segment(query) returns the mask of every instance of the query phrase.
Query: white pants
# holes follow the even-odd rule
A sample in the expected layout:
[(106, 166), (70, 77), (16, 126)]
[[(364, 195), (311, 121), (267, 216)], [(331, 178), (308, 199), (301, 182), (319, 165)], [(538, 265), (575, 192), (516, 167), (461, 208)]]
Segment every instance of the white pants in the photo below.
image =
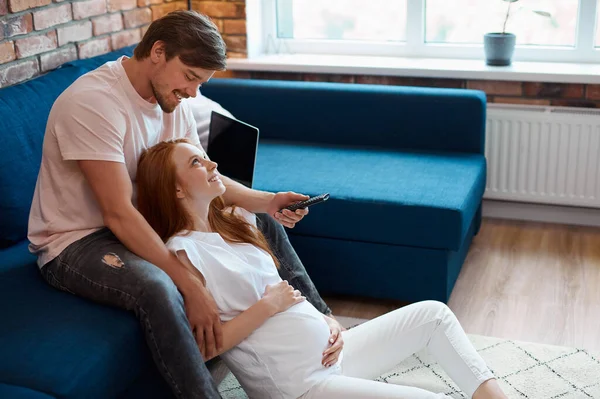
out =
[(481, 383), (494, 377), (472, 345), (453, 313), (445, 304), (435, 301), (423, 301), (399, 309), (367, 322), (342, 333), (344, 341), (342, 364), (342, 374), (331, 376), (313, 387), (300, 398), (305, 399), (342, 399), (384, 398), (423, 399), (448, 398), (443, 394), (437, 394), (422, 389), (379, 382), (371, 380), (391, 369), (413, 354), (425, 348), (470, 399)]

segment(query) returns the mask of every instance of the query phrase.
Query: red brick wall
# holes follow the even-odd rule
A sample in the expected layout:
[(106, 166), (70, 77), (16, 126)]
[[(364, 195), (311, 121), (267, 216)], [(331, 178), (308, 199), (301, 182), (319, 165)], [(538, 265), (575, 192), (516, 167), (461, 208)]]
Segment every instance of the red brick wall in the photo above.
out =
[(213, 0), (209, 1), (203, 0), (193, 0), (192, 5), (193, 9), (211, 17), (218, 27), (226, 43), (228, 50), (228, 57), (237, 58), (245, 58), (247, 53), (246, 48), (246, 17), (245, 0)]
[[(187, 8), (187, 1), (183, 0), (0, 0), (0, 87), (4, 87), (28, 80), (55, 68), (66, 62), (102, 54), (139, 42), (150, 22), (174, 10)], [(193, 0), (193, 8), (211, 16), (221, 31), (228, 47), (230, 57), (246, 57), (246, 24), (245, 1), (220, 0), (216, 1)]]
[(0, 87), (6, 87), (32, 78), (57, 67), (65, 62), (77, 59), (86, 58), (105, 53), (139, 42), (149, 23), (153, 20), (173, 10), (187, 8), (186, 1), (140, 0), (83, 0), (79, 1), (49, 0), (0, 0)]

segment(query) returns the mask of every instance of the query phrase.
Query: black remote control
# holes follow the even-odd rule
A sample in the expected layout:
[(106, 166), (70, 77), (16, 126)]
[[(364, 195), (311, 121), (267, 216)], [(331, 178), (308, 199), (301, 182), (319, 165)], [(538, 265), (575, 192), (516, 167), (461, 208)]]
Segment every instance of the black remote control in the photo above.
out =
[(285, 208), (293, 212), (299, 209), (307, 208), (308, 207), (328, 200), (330, 195), (328, 194), (330, 193), (326, 193), (307, 199), (309, 200), (302, 201), (291, 205)]

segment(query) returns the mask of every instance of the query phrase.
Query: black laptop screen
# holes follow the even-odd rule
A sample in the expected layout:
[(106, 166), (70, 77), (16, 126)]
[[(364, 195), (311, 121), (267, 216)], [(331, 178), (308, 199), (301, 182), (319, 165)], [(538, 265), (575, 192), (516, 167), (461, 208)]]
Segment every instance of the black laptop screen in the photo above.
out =
[(243, 122), (225, 116), (213, 111), (211, 115), (211, 119), (208, 143), (206, 151), (209, 158), (218, 164), (218, 169), (219, 173), (232, 179), (248, 187), (252, 187), (258, 140), (258, 129)]

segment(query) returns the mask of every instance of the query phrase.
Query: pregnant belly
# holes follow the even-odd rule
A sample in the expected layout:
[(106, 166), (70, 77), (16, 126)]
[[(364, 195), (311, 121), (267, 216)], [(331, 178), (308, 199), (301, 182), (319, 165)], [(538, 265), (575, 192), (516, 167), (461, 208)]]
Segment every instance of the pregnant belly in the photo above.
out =
[(257, 353), (265, 361), (278, 370), (285, 369), (285, 373), (298, 373), (306, 376), (311, 373), (325, 368), (321, 364), (323, 353), (328, 346), (330, 330), (322, 315), (309, 302), (303, 302), (283, 312), (278, 314), (271, 318), (252, 334), (248, 339)]
[(327, 368), (322, 365), (323, 353), (327, 347), (330, 334), (329, 328), (322, 315), (309, 302), (302, 302), (285, 311), (272, 317), (235, 348), (224, 354), (226, 362), (247, 391), (252, 393), (251, 397), (264, 398), (273, 396), (270, 392), (281, 392), (284, 398), (296, 398), (329, 375), (340, 373), (341, 355), (337, 365)]

